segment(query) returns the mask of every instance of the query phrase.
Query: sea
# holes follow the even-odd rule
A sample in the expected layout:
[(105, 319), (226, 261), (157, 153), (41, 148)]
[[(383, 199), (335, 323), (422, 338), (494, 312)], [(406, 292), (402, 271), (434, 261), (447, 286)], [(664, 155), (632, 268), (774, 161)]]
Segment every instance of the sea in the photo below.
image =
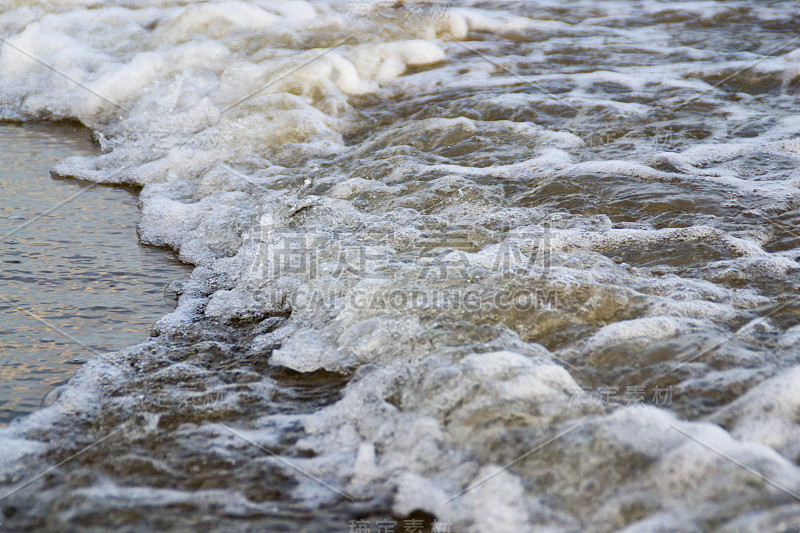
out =
[(0, 531), (537, 532), (800, 532), (800, 5), (796, 1), (518, 0), (49, 0), (0, 0), (0, 234), (40, 217), (2, 242), (0, 402)]

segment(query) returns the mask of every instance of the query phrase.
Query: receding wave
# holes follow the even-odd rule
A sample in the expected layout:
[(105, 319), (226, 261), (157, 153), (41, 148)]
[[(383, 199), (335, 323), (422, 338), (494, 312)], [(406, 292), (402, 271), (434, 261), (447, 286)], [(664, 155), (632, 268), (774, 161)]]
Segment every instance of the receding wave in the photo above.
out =
[(800, 44), (794, 36), (800, 10), (795, 2), (492, 2), (252, 1), (202, 2), (127, 0), (64, 2), (7, 1), (0, 17), (0, 118), (10, 121), (74, 119), (93, 129), (104, 153), (66, 159), (53, 168), (56, 175), (141, 186), (140, 242), (169, 248), (194, 268), (191, 279), (172, 285), (178, 307), (154, 326), (151, 341), (90, 360), (68, 384), (48, 396), (47, 407), (0, 430), (1, 526), (21, 530), (99, 530), (126, 525), (141, 530), (366, 531), (387, 524), (451, 531), (789, 531), (800, 521), (796, 376), (800, 360), (798, 202)]

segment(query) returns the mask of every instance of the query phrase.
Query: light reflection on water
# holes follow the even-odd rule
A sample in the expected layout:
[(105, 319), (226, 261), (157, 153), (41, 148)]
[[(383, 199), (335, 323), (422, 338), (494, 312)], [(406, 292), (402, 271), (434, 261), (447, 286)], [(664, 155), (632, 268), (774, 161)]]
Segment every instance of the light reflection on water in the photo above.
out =
[[(121, 348), (147, 339), (151, 324), (170, 309), (163, 299), (163, 287), (172, 280), (186, 278), (191, 270), (169, 251), (138, 245), (136, 233), (138, 214), (137, 197), (134, 191), (116, 187), (95, 186), (71, 180), (53, 180), (48, 171), (56, 161), (72, 155), (92, 155), (100, 152), (87, 131), (74, 124), (0, 124), (0, 185), (2, 192), (0, 203), (0, 312), (0, 424), (36, 409), (47, 391), (71, 378), (79, 363), (99, 353)], [(75, 198), (48, 212), (71, 196)]]

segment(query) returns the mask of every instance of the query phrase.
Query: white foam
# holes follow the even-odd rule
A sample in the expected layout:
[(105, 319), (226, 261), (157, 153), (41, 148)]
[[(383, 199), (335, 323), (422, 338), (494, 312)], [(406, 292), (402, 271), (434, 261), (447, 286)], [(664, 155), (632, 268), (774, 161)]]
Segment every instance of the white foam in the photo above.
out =
[(714, 420), (731, 426), (731, 434), (743, 440), (756, 442), (772, 447), (792, 462), (800, 455), (800, 428), (796, 422), (797, 413), (800, 408), (800, 395), (797, 391), (796, 383), (800, 375), (800, 366), (780, 372), (777, 376), (755, 387), (731, 404), (727, 406), (714, 415)]
[[(746, 53), (719, 62), (712, 51), (669, 44), (673, 38), (659, 28), (620, 28), (620, 3), (577, 4), (583, 22), (538, 19), (468, 2), (424, 19), (382, 17), (379, 8), (357, 17), (341, 2), (279, 1), (178, 3), (126, 2), (122, 8), (75, 0), (25, 7), (0, 15), (0, 26), (14, 33), (0, 51), (0, 114), (6, 118), (77, 118), (94, 129), (105, 154), (97, 158), (71, 158), (55, 167), (58, 173), (99, 182), (141, 185), (141, 242), (170, 247), (197, 267), (176, 311), (160, 320), (155, 333), (178, 334), (200, 316), (227, 324), (291, 315), (283, 327), (252, 339), (250, 350), (296, 372), (335, 371), (351, 376), (339, 402), (296, 418), (306, 432), (297, 447), (318, 453), (302, 467), (343, 483), (357, 495), (390, 494), (398, 516), (420, 509), (454, 520), (468, 532), (579, 529), (582, 512), (597, 511), (608, 530), (618, 529), (629, 502), (642, 503), (650, 515), (627, 527), (629, 531), (686, 530), (782, 499), (781, 491), (737, 466), (737, 461), (794, 492), (800, 485), (797, 466), (796, 369), (780, 372), (779, 358), (796, 352), (797, 327), (781, 333), (777, 321), (739, 331), (771, 299), (749, 282), (756, 278), (786, 283), (798, 265), (789, 252), (771, 253), (766, 232), (733, 233), (699, 221), (660, 229), (580, 211), (552, 213), (546, 202), (526, 208), (515, 200), (546, 179), (555, 184), (584, 175), (621, 176), (640, 181), (718, 188), (768, 199), (775, 208), (798, 201), (796, 172), (758, 181), (734, 165), (743, 158), (765, 153), (790, 159), (800, 153), (797, 117), (785, 116), (757, 136), (732, 142), (718, 133), (679, 152), (596, 155), (589, 140), (571, 132), (572, 122), (596, 123), (579, 112), (597, 108), (605, 116), (646, 121), (656, 108), (637, 95), (657, 90), (712, 106), (732, 122), (760, 117), (752, 98), (723, 103), (709, 76), (748, 64)], [(684, 392), (739, 388), (768, 370), (777, 374), (710, 418), (726, 426), (685, 422), (655, 406), (618, 409), (569, 401), (582, 391), (571, 370), (613, 346), (647, 346), (698, 334), (715, 341), (733, 332), (754, 345), (762, 334), (774, 339), (775, 357), (729, 345), (719, 351), (727, 364), (764, 368), (711, 370), (699, 362), (677, 389)], [(9, 454), (0, 469), (47, 449), (22, 437), (24, 430), (68, 416), (97, 414), (112, 387), (129, 381), (139, 361), (123, 351), (86, 364), (51, 406), (0, 432)], [(358, 308), (350, 297), (378, 298), (383, 291), (414, 288), (442, 292), (467, 286), (498, 292), (516, 284), (553, 291), (563, 310), (456, 310)], [(154, 504), (221, 498), (232, 508), (247, 507), (233, 492), (153, 491), (105, 483), (82, 489), (87, 496)], [(548, 58), (574, 45), (646, 54), (652, 63), (561, 72)], [(659, 274), (619, 255), (653, 252), (674, 244), (713, 248), (724, 258)], [(539, 229), (552, 222), (549, 244), (553, 262), (545, 278), (524, 271), (527, 259), (517, 255), (501, 273), (494, 266), (503, 249), (528, 247), (526, 234)], [(552, 436), (573, 422), (583, 428), (553, 441), (553, 461), (508, 463), (501, 450), (509, 435)], [(279, 259), (267, 240), (286, 229), (300, 231), (317, 255), (314, 271), (274, 271)], [(639, 14), (707, 20), (736, 13), (737, 8), (711, 2), (643, 3)], [(339, 274), (342, 247), (362, 250), (387, 278), (370, 278), (353, 267)], [(789, 81), (798, 72), (796, 51), (752, 68), (765, 75)], [(464, 243), (440, 242), (421, 253), (410, 244), (455, 227), (469, 230)], [(209, 371), (178, 363), (158, 372), (164, 381), (206, 377)], [(563, 490), (564, 505), (538, 497), (544, 469)], [(333, 497), (306, 479), (294, 494), (311, 505)], [(627, 472), (629, 479), (608, 469), (620, 456), (646, 460), (643, 472)], [(452, 266), (467, 273), (458, 278), (430, 279), (418, 274)], [(781, 20), (779, 7), (752, 8), (765, 20)], [(519, 122), (506, 118), (530, 107), (537, 121)], [(266, 429), (246, 432), (254, 442), (272, 444)], [(528, 14), (561, 4), (544, 2), (518, 8)], [(550, 351), (529, 340), (541, 338), (564, 344)], [(61, 75), (13, 49), (14, 45), (58, 69)], [(622, 100), (603, 90), (609, 85), (634, 95)], [(217, 435), (215, 450), (224, 450), (230, 439)], [(582, 502), (581, 489), (599, 499)], [(528, 36), (537, 46), (516, 46)], [(556, 82), (565, 92), (547, 91)]]

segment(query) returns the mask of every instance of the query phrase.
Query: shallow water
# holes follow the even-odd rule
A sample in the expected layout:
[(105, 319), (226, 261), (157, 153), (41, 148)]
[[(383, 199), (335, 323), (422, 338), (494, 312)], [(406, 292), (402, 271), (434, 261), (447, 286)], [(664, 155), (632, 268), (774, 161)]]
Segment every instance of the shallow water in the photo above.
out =
[[(197, 528), (346, 531), (359, 519), (374, 532), (377, 519), (451, 521), (458, 532), (583, 531), (782, 531), (800, 524), (800, 304), (800, 222), (799, 5), (795, 2), (700, 1), (456, 2), (431, 6), (423, 2), (169, 2), (126, 0), (117, 6), (59, 10), (25, 5), (0, 17), (0, 28), (13, 37), (0, 54), (0, 116), (10, 119), (76, 118), (96, 131), (104, 155), (68, 158), (54, 167), (55, 174), (94, 182), (140, 186), (142, 242), (175, 249), (181, 259), (196, 266), (175, 311), (157, 321), (151, 341), (91, 360), (57, 393), (53, 405), (0, 430), (7, 452), (0, 482), (10, 492), (1, 509), (14, 526), (33, 528)], [(11, 45), (69, 72), (60, 77)], [(62, 464), (52, 478), (25, 481), (52, 464)]]
[(0, 274), (0, 424), (38, 408), (46, 392), (66, 382), (82, 363), (100, 353), (119, 349), (147, 339), (153, 323), (172, 307), (164, 299), (164, 285), (188, 277), (190, 270), (179, 262), (170, 251), (137, 244), (138, 199), (135, 190), (93, 185), (72, 180), (52, 179), (50, 169), (56, 162), (73, 155), (96, 155), (100, 152), (89, 131), (75, 124), (0, 124), (0, 187), (4, 193), (0, 207), (0, 242), (2, 246), (2, 268)]

